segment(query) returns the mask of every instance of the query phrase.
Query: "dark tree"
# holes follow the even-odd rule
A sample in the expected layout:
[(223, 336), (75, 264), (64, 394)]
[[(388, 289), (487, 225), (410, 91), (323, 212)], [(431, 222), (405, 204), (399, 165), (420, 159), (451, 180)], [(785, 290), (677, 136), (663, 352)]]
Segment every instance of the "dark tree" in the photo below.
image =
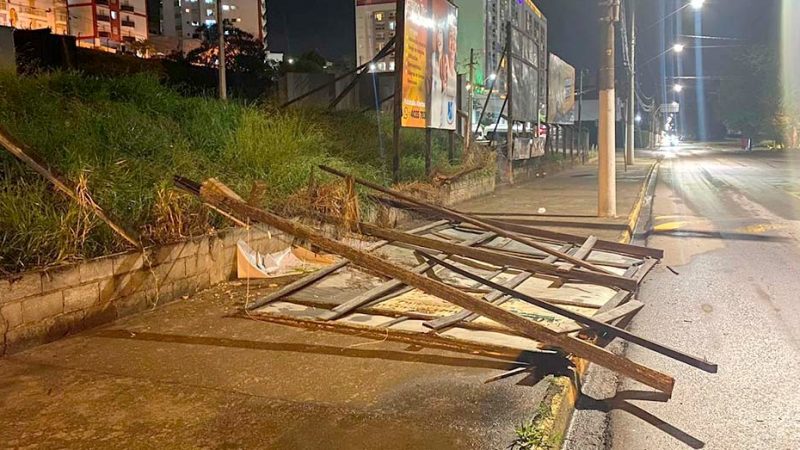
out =
[(730, 131), (738, 131), (748, 137), (773, 139), (780, 141), (784, 138), (787, 124), (786, 116), (787, 108), (782, 95), (780, 61), (779, 55), (772, 49), (760, 46), (744, 48), (732, 62), (726, 73), (727, 77), (722, 80), (718, 108), (723, 122)]
[[(226, 68), (231, 71), (243, 73), (260, 74), (271, 77), (275, 70), (266, 60), (266, 51), (261, 42), (251, 34), (226, 24), (225, 26), (226, 38), (225, 54), (226, 58)], [(202, 41), (201, 46), (186, 55), (186, 60), (191, 63), (214, 67), (218, 65), (219, 56), (218, 47), (218, 28), (216, 24), (208, 26), (204, 25), (197, 29), (197, 35)]]

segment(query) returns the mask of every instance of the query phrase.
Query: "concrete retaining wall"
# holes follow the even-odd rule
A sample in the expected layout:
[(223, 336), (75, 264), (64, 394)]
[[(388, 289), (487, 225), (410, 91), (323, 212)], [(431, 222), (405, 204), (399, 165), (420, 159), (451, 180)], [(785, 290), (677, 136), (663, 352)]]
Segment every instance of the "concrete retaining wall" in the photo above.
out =
[(290, 242), (283, 234), (252, 228), (248, 230), (232, 229), (210, 237), (202, 237), (175, 244), (149, 249), (145, 253), (133, 252), (105, 257), (82, 263), (41, 271), (27, 272), (8, 279), (0, 279), (0, 355), (17, 352), (29, 347), (52, 341), (73, 333), (191, 294), (232, 278), (236, 273), (236, 243), (242, 238), (260, 253), (273, 252), (286, 248)]
[(492, 173), (477, 173), (479, 174), (468, 175), (454, 183), (443, 187), (444, 190), (442, 204), (449, 207), (461, 202), (492, 193), (496, 190), (496, 176)]
[[(10, 278), (0, 279), (0, 356), (59, 339), (63, 337), (194, 293), (233, 278), (236, 274), (236, 243), (243, 238), (254, 249), (263, 253), (274, 252), (288, 247), (291, 241), (283, 233), (266, 231), (253, 227), (249, 230), (232, 229), (213, 236), (200, 237), (183, 242), (149, 249), (145, 252), (131, 252), (46, 270), (23, 273)], [(449, 206), (458, 202), (493, 192), (496, 185), (493, 174), (474, 174), (443, 188), (441, 203)], [(404, 220), (405, 211), (393, 210), (395, 222)]]

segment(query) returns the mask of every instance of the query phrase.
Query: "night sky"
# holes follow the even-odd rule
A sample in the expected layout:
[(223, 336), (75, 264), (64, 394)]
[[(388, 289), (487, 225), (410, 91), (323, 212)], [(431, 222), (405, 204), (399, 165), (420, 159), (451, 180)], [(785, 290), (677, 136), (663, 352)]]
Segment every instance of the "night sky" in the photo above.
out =
[[(293, 54), (316, 50), (331, 61), (355, 60), (354, 0), (267, 0), (269, 20), (270, 46), (272, 51), (287, 51)], [(704, 45), (734, 45), (727, 48), (702, 49), (704, 76), (721, 76), (742, 44), (761, 43), (778, 45), (780, 33), (780, 0), (708, 0), (699, 18), (703, 35), (732, 37), (743, 40), (715, 42), (703, 41)], [(534, 0), (548, 19), (549, 31), (549, 49), (577, 68), (585, 68), (596, 74), (599, 58), (599, 0)], [(640, 64), (659, 54), (677, 39), (677, 29), (682, 26), (683, 34), (695, 34), (695, 12), (688, 8), (655, 26), (650, 26), (667, 14), (686, 4), (690, 0), (638, 0), (639, 46), (637, 53)], [(639, 69), (641, 86), (647, 95), (674, 96), (666, 87), (674, 81), (664, 81), (664, 76), (673, 74), (677, 66), (676, 61), (664, 60), (669, 63), (663, 67), (659, 58)], [(695, 62), (697, 50), (689, 48), (696, 44), (691, 40), (683, 38), (688, 48), (680, 58), (682, 76), (696, 75)], [(685, 92), (680, 99), (690, 110), (696, 100)], [(715, 83), (708, 83), (703, 94), (710, 98), (714, 95)]]

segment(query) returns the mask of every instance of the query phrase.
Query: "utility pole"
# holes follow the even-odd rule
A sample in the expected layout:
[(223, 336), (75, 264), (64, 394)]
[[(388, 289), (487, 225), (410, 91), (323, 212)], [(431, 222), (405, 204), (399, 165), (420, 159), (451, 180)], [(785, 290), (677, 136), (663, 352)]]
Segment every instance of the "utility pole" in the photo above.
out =
[(577, 112), (578, 130), (578, 145), (582, 163), (586, 164), (586, 150), (582, 144), (583, 138), (582, 115), (582, 103), (584, 91), (584, 81), (585, 69), (581, 69), (579, 77), (578, 108)]
[(473, 97), (473, 93), (475, 88), (474, 71), (475, 62), (474, 57), (474, 48), (470, 48), (469, 76), (468, 83), (470, 87), (467, 93), (467, 106), (466, 110), (467, 114), (466, 124), (467, 128), (464, 137), (464, 150), (469, 149), (472, 139), (472, 133)]
[(507, 40), (506, 45), (508, 50), (507, 59), (507, 82), (506, 90), (508, 107), (507, 112), (507, 121), (508, 125), (507, 136), (507, 157), (508, 183), (514, 184), (513, 161), (514, 139), (513, 100), (513, 65), (512, 42), (512, 26), (509, 20), (506, 25), (507, 31)]
[(616, 199), (615, 120), (615, 25), (619, 17), (619, 0), (605, 0), (601, 4), (605, 11), (601, 26), (603, 32), (601, 60), (599, 82), (599, 132), (598, 217), (616, 217)]
[(635, 63), (636, 57), (635, 53), (636, 49), (636, 35), (635, 4), (636, 0), (627, 0), (630, 8), (630, 26), (629, 30), (630, 36), (629, 51), (630, 55), (629, 80), (629, 95), (627, 116), (626, 141), (626, 164), (631, 165), (635, 164), (635, 128), (636, 102), (636, 83), (635, 79), (636, 73), (636, 68)]
[(400, 132), (402, 123), (403, 111), (403, 73), (404, 47), (405, 41), (404, 37), (405, 31), (405, 0), (399, 0), (396, 5), (396, 23), (395, 50), (394, 54), (395, 62), (394, 86), (393, 129), (392, 179), (395, 183), (399, 181), (400, 173)]
[(219, 97), (222, 101), (227, 99), (226, 67), (225, 48), (224, 20), (223, 15), (222, 0), (217, 0), (216, 5), (217, 28), (219, 36), (219, 53), (218, 57), (219, 69)]

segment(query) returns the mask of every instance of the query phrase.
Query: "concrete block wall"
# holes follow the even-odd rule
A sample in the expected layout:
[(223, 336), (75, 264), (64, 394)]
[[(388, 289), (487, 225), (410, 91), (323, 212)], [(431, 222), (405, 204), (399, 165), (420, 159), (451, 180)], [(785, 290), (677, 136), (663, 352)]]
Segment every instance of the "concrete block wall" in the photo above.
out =
[(26, 348), (52, 341), (87, 328), (93, 327), (191, 294), (232, 278), (236, 275), (236, 243), (242, 238), (256, 250), (263, 253), (278, 251), (288, 247), (291, 241), (283, 233), (252, 227), (248, 230), (238, 228), (225, 231), (217, 235), (200, 237), (178, 243), (149, 249), (144, 252), (131, 252), (52, 269), (23, 273), (12, 278), (0, 279), (0, 356), (20, 351)]
[(465, 176), (464, 178), (444, 187), (443, 205), (448, 207), (467, 200), (489, 194), (494, 192), (496, 187), (496, 178), (494, 173), (478, 173)]

